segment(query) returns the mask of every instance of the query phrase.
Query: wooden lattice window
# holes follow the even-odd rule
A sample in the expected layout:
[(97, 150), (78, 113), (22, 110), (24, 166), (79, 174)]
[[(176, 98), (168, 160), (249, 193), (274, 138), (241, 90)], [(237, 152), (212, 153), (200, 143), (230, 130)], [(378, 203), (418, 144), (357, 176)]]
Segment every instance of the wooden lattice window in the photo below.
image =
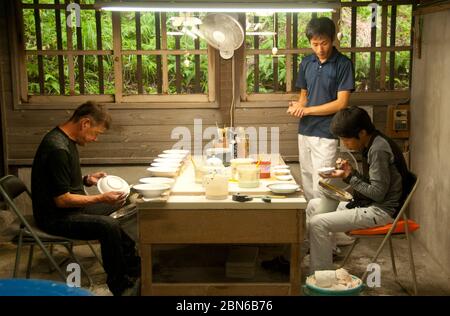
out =
[[(108, 12), (96, 10), (94, 6), (95, 0), (17, 0), (15, 10), (18, 20), (15, 24), (17, 29), (18, 76), (19, 80), (18, 87), (21, 102), (31, 104), (49, 103), (55, 100), (72, 103), (89, 99), (104, 102), (127, 103), (142, 103), (151, 102), (151, 106), (162, 106), (166, 103), (182, 103), (187, 107), (194, 105), (215, 106), (214, 71), (214, 51), (201, 39), (188, 36), (176, 31), (170, 21), (178, 14), (127, 12)], [(65, 10), (71, 2), (80, 6), (80, 25), (78, 28), (75, 14)], [(71, 28), (67, 22), (67, 16), (73, 17)]]
[[(298, 68), (302, 58), (312, 52), (305, 34), (306, 25), (313, 16), (326, 16), (333, 19), (337, 27), (337, 32), (341, 32), (343, 36), (341, 40), (335, 44), (339, 51), (351, 58), (355, 67), (356, 92), (381, 92), (386, 91), (396, 93), (409, 90), (412, 53), (411, 31), (413, 22), (412, 13), (412, 1), (395, 0), (391, 1), (378, 1), (376, 28), (371, 26), (372, 12), (376, 11), (368, 5), (372, 2), (366, 1), (347, 0), (341, 2), (341, 9), (334, 13), (276, 13), (266, 16), (258, 16), (254, 14), (246, 14), (246, 32), (262, 31), (276, 33), (267, 35), (246, 35), (243, 69), (241, 79), (241, 101), (260, 101), (288, 99), (292, 99), (292, 94), (296, 92), (295, 83), (297, 76)], [(272, 48), (277, 47), (277, 54), (273, 54)]]

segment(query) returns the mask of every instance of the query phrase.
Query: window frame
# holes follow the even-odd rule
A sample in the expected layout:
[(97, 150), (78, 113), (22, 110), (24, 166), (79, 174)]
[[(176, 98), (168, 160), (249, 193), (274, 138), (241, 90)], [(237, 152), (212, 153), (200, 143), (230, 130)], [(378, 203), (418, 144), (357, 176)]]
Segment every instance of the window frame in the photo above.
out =
[[(69, 14), (65, 10), (67, 3), (57, 4), (30, 4), (24, 3), (20, 0), (16, 0), (10, 7), (11, 11), (8, 18), (13, 31), (9, 33), (10, 39), (12, 56), (11, 61), (13, 81), (13, 91), (14, 109), (75, 109), (80, 103), (90, 100), (110, 105), (117, 109), (140, 108), (218, 108), (216, 93), (216, 78), (217, 52), (209, 45), (204, 49), (185, 49), (171, 50), (167, 49), (166, 16), (164, 12), (160, 12), (161, 32), (161, 48), (156, 50), (129, 50), (122, 49), (121, 36), (121, 12), (112, 12), (112, 31), (113, 35), (112, 50), (82, 50), (74, 49), (71, 34), (75, 27), (71, 28), (66, 26), (67, 38), (67, 49), (61, 50), (25, 50), (23, 15), (23, 9), (60, 9), (64, 19)], [(28, 90), (28, 75), (26, 65), (26, 57), (31, 56), (65, 56), (70, 60), (63, 65), (68, 65), (69, 91), (74, 91), (75, 77), (74, 65), (76, 56), (113, 56), (114, 82), (114, 94), (40, 95), (29, 95)], [(168, 72), (168, 55), (183, 55), (187, 52), (192, 55), (206, 55), (208, 59), (208, 93), (168, 94), (169, 85)], [(136, 56), (151, 55), (161, 56), (162, 94), (143, 94), (123, 95), (122, 66), (122, 59), (123, 55), (132, 55)], [(80, 10), (97, 10), (93, 4), (80, 4)]]
[[(387, 45), (387, 16), (388, 6), (395, 7), (399, 5), (412, 5), (413, 13), (415, 8), (413, 1), (403, 0), (393, 0), (391, 1), (380, 1), (376, 3), (382, 8), (381, 14), (382, 18), (381, 25), (381, 45), (376, 47), (376, 37), (372, 33), (371, 47), (357, 47), (353, 41), (351, 47), (341, 47), (337, 41), (333, 44), (343, 53), (352, 53), (352, 60), (355, 61), (354, 53), (363, 52), (371, 53), (371, 60), (375, 61), (375, 53), (381, 53), (380, 86), (380, 91), (371, 90), (354, 92), (351, 96), (351, 103), (357, 105), (364, 105), (371, 104), (376, 105), (397, 104), (409, 101), (411, 88), (403, 90), (389, 89), (386, 86), (386, 69), (387, 63), (386, 58), (388, 54), (394, 54), (397, 52), (410, 51), (410, 69), (412, 64), (413, 50), (412, 28), (411, 31), (411, 41), (409, 46), (394, 46), (392, 47)], [(286, 13), (286, 48), (278, 48), (278, 54), (282, 54), (286, 56), (286, 91), (267, 93), (247, 93), (247, 85), (246, 58), (250, 55), (270, 55), (272, 50), (266, 49), (248, 49), (244, 47), (243, 52), (239, 61), (236, 65), (235, 71), (239, 72), (239, 85), (240, 97), (235, 107), (286, 107), (286, 102), (298, 99), (299, 92), (293, 90), (293, 65), (292, 61), (295, 54), (308, 54), (312, 53), (312, 48), (295, 48), (291, 47), (292, 42), (291, 33), (292, 13)], [(341, 8), (349, 7), (356, 11), (356, 7), (363, 7), (374, 2), (370, 1), (341, 1)], [(340, 19), (341, 11), (340, 9), (332, 13), (332, 19), (337, 26)], [(371, 62), (371, 69), (370, 78), (373, 83), (376, 70), (374, 62)], [(356, 38), (356, 25), (351, 24), (351, 38)], [(391, 18), (391, 36), (396, 27), (395, 18)], [(414, 14), (412, 14), (411, 28), (414, 24)], [(245, 25), (245, 15), (241, 19)], [(393, 67), (391, 67), (391, 77), (393, 77)], [(411, 81), (411, 71), (410, 73), (410, 83)]]

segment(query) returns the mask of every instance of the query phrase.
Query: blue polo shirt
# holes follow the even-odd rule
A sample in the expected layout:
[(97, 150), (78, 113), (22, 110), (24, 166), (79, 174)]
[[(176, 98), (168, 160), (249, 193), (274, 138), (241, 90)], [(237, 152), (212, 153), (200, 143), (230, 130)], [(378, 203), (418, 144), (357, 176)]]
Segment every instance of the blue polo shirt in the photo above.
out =
[[(307, 90), (307, 106), (314, 106), (321, 105), (336, 100), (338, 91), (354, 91), (355, 88), (353, 70), (353, 66), (351, 60), (341, 53), (333, 46), (333, 51), (330, 57), (322, 64), (314, 53), (304, 58), (299, 67), (298, 77), (296, 83), (296, 87)], [(335, 138), (330, 131), (330, 124), (334, 114), (325, 116), (306, 116), (301, 118), (299, 122), (299, 134), (307, 136), (314, 136), (333, 139)]]

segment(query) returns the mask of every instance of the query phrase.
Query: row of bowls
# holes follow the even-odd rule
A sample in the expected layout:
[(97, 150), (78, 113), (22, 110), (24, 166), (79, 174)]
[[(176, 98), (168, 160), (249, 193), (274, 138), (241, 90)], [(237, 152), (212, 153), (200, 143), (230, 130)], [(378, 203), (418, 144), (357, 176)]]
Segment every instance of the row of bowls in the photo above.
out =
[(142, 178), (139, 180), (140, 184), (134, 185), (133, 188), (145, 198), (153, 198), (161, 196), (161, 194), (172, 187), (175, 182), (174, 178), (177, 176), (179, 171), (189, 154), (189, 150), (173, 149), (168, 150), (164, 150), (163, 153), (158, 155), (151, 164), (151, 167), (147, 168), (150, 173), (151, 177)]
[(147, 171), (149, 171), (151, 176), (156, 177), (167, 177), (172, 178), (176, 177), (183, 163), (189, 154), (189, 150), (173, 149), (169, 149), (171, 150), (166, 150), (161, 154), (151, 163), (151, 167), (147, 168)]

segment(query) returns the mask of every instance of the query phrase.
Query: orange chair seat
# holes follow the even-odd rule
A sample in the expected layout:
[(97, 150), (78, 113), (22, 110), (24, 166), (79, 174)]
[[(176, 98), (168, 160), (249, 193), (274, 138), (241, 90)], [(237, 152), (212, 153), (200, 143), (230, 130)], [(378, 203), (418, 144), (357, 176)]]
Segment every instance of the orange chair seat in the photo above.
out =
[[(387, 234), (389, 230), (392, 226), (392, 224), (386, 224), (388, 225), (381, 226), (365, 229), (361, 229), (350, 231), (351, 236), (352, 235), (383, 235)], [(393, 229), (393, 234), (404, 233), (405, 233), (405, 231), (404, 220), (399, 220), (394, 230)], [(408, 226), (409, 232), (412, 232), (416, 230), (420, 227), (415, 221), (409, 219), (408, 222)]]

